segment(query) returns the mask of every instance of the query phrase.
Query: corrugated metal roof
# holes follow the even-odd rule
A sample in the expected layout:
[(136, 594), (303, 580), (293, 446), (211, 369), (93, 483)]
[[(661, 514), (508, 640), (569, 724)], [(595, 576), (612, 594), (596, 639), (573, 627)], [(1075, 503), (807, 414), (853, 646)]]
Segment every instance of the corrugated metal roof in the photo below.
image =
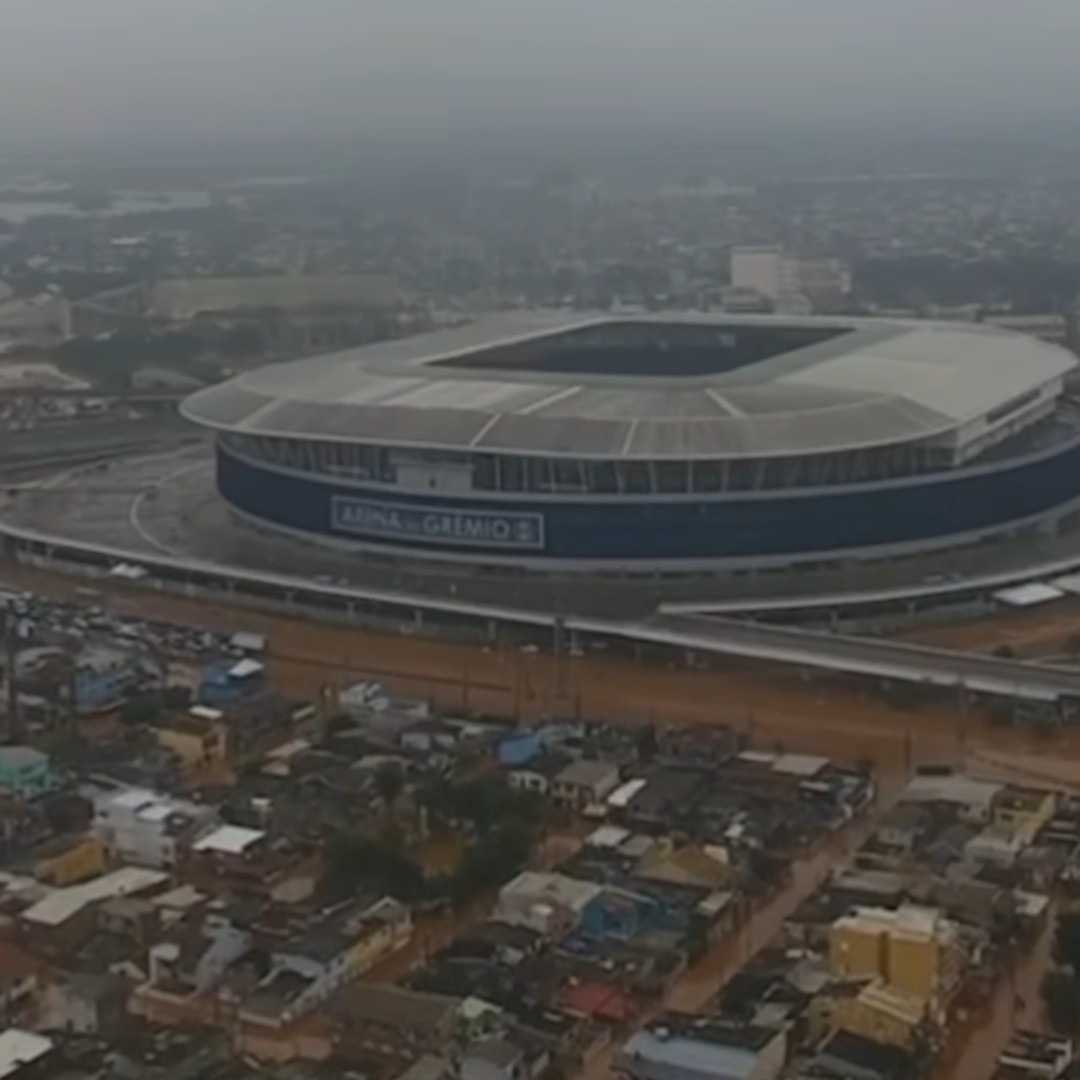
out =
[[(289, 437), (586, 457), (662, 458), (757, 457), (825, 452), (894, 444), (942, 435), (1065, 375), (1077, 365), (1074, 356), (1056, 346), (985, 326), (872, 320), (684, 315), (617, 317), (542, 312), (505, 314), (447, 330), (252, 371), (190, 396), (182, 411), (195, 422), (217, 429)], [(733, 370), (702, 376), (664, 376), (567, 374), (515, 368), (430, 366), (443, 360), (624, 322), (711, 327), (790, 326), (847, 331), (829, 339)]]

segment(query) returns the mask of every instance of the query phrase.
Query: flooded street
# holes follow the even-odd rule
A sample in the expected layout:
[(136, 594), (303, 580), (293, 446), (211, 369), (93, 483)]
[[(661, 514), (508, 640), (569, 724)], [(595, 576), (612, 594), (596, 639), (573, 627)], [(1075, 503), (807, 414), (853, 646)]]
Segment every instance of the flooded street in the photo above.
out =
[[(268, 661), (276, 690), (289, 695), (314, 697), (325, 687), (341, 688), (364, 677), (377, 677), (393, 690), (432, 701), (450, 712), (471, 711), (530, 721), (556, 714), (628, 724), (661, 723), (725, 723), (743, 730), (757, 745), (818, 753), (851, 763), (866, 758), (886, 768), (959, 761), (983, 753), (1005, 759), (1026, 758), (1037, 774), (1040, 760), (1080, 760), (1080, 727), (1049, 736), (988, 725), (978, 712), (946, 698), (911, 709), (888, 703), (863, 684), (813, 677), (797, 669), (747, 664), (721, 657), (694, 669), (606, 654), (553, 657), (500, 646), (478, 646), (361, 629), (101, 583), (99, 595), (90, 601), (125, 614), (223, 630), (247, 630), (268, 635)], [(71, 599), (80, 584), (62, 576), (6, 565), (0, 579), (15, 587)]]
[[(821, 844), (810, 854), (792, 864), (790, 878), (780, 890), (756, 909), (742, 925), (714, 944), (706, 955), (683, 974), (656, 1005), (636, 1022), (641, 1022), (665, 1010), (699, 1012), (736, 973), (777, 935), (786, 919), (823, 884), (830, 872), (843, 864), (869, 836), (895, 803), (907, 779), (902, 772), (890, 771), (881, 778), (877, 800), (862, 817)], [(590, 1061), (578, 1080), (608, 1080), (612, 1061), (623, 1038), (617, 1034), (612, 1044)]]
[(994, 1071), (997, 1059), (1016, 1030), (1046, 1031), (1040, 994), (1040, 985), (1049, 965), (1054, 929), (1054, 914), (1052, 911), (1035, 942), (1010, 960), (1006, 975), (1000, 979), (989, 1002), (958, 1029), (954, 1029), (949, 1048), (933, 1075), (935, 1080), (986, 1080)]

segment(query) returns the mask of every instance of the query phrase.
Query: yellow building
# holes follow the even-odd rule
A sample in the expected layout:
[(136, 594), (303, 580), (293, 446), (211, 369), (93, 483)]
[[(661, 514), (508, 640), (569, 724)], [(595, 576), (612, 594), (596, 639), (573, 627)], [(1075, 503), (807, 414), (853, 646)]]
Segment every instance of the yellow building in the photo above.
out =
[(833, 1026), (881, 1043), (910, 1050), (916, 1042), (927, 1015), (927, 1004), (922, 999), (887, 986), (880, 982), (867, 984), (857, 995), (837, 999), (834, 1003), (831, 1018)]
[(922, 1001), (936, 1015), (943, 1010), (958, 985), (962, 959), (958, 945), (956, 924), (944, 917), (938, 909), (906, 905), (897, 910), (866, 908), (836, 921), (829, 930), (829, 954), (831, 971), (839, 977), (865, 978)]
[(104, 845), (94, 837), (79, 837), (59, 840), (38, 850), (38, 858), (33, 870), (34, 877), (41, 882), (57, 887), (67, 887), (100, 876), (107, 869), (107, 854)]
[(996, 797), (993, 804), (993, 824), (999, 828), (1019, 836), (1028, 844), (1035, 836), (1054, 816), (1057, 810), (1057, 796), (1055, 792), (1009, 786)]
[(226, 742), (225, 733), (220, 723), (208, 718), (191, 715), (183, 715), (162, 722), (156, 728), (158, 745), (176, 755), (184, 769), (202, 768), (223, 765), (226, 759)]
[(413, 928), (410, 910), (395, 900), (384, 898), (371, 907), (349, 929), (356, 936), (348, 949), (346, 965), (351, 977), (363, 975), (381, 961), (407, 944), (411, 939)]

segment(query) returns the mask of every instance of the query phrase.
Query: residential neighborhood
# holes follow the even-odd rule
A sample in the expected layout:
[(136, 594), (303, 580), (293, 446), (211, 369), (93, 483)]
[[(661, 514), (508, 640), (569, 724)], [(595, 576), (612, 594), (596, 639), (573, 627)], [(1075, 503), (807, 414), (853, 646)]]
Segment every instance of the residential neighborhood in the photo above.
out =
[[(740, 723), (619, 725), (555, 718), (528, 727), (439, 710), (363, 676), (308, 701), (277, 694), (261, 636), (196, 632), (17, 598), (7, 699), (22, 739), (0, 746), (0, 1063), (4, 1078), (124, 1077), (134, 1061), (163, 1077), (364, 1076), (379, 1080), (506, 1080), (617, 1076), (629, 1080), (913, 1080), (948, 1075), (977, 1058), (998, 1078), (1056, 1080), (1073, 1067), (1073, 1044), (1022, 1025), (1019, 1018), (1044, 1015), (1039, 984), (1067, 934), (1080, 870), (1080, 801), (1051, 789), (931, 766), (902, 774), (756, 742)], [(985, 1025), (1005, 997), (1014, 1016), (1006, 1027)], [(82, 624), (75, 640), (60, 627)]]

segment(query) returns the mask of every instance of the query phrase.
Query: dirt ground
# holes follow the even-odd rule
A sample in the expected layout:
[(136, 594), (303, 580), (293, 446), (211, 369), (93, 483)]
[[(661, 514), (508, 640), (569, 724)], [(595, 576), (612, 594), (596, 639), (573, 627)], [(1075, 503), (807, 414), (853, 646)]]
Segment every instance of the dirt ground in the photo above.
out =
[[(242, 629), (266, 634), (269, 642), (268, 664), (275, 687), (284, 693), (314, 697), (325, 688), (341, 688), (365, 676), (378, 678), (392, 690), (429, 699), (449, 710), (479, 712), (510, 719), (530, 720), (547, 715), (575, 716), (629, 724), (710, 722), (731, 724), (748, 733), (758, 745), (819, 753), (850, 762), (870, 758), (883, 765), (956, 762), (975, 756), (1024, 760), (1036, 781), (1041, 763), (1080, 760), (1080, 728), (1049, 736), (989, 727), (980, 714), (949, 698), (913, 711), (884, 702), (869, 686), (779, 666), (758, 665), (718, 658), (706, 670), (602, 655), (552, 657), (503, 646), (481, 647), (381, 633), (108, 584), (92, 602), (123, 612), (232, 631)], [(46, 595), (71, 596), (84, 582), (23, 567), (0, 567), (0, 581)]]
[(1063, 654), (1074, 650), (1080, 643), (1080, 599), (1068, 598), (1032, 609), (1024, 609), (996, 614), (991, 617), (918, 627), (898, 635), (899, 640), (966, 651), (990, 652), (1001, 646), (1009, 646), (1020, 657), (1034, 657)]

